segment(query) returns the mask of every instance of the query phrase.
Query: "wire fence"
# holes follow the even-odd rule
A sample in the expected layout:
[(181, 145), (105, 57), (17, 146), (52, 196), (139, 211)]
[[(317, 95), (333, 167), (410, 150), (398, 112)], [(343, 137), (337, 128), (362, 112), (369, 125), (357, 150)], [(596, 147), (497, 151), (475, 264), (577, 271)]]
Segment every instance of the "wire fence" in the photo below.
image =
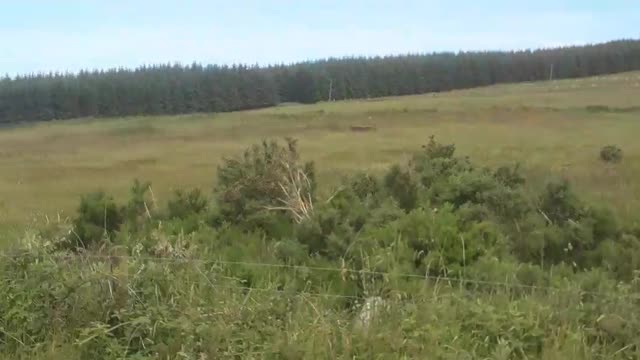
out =
[[(73, 254), (49, 254), (40, 256), (32, 254), (0, 254), (0, 258), (16, 260), (32, 257), (38, 257), (55, 260), (64, 260), (127, 261), (153, 262), (171, 264), (208, 265), (233, 266), (260, 268), (269, 268), (298, 271), (329, 272), (344, 274), (379, 276), (389, 278), (398, 278), (427, 280), (439, 283), (447, 283), (468, 284), (498, 288), (515, 288), (538, 291), (573, 293), (579, 292), (580, 294), (604, 297), (623, 297), (640, 299), (640, 293), (615, 294), (606, 292), (564, 288), (551, 286), (525, 284), (514, 281), (496, 281), (437, 275), (394, 272), (388, 272), (342, 267), (331, 267), (296, 265), (291, 264), (233, 261), (217, 259), (205, 259), (177, 257), (130, 256), (116, 255), (84, 254), (77, 255)], [(303, 295), (310, 296), (343, 298), (352, 299), (361, 297), (348, 295), (323, 293), (312, 293), (304, 292)], [(287, 293), (286, 290), (240, 286), (235, 286), (238, 290), (255, 291), (269, 291), (283, 293)], [(212, 286), (211, 280), (207, 279)]]
[[(256, 305), (264, 311), (280, 297), (275, 297), (266, 302), (264, 297), (253, 296), (257, 293), (284, 295), (287, 301), (297, 298), (300, 302), (292, 303), (294, 308), (303, 307), (313, 317), (320, 318), (326, 314), (315, 307), (321, 303), (308, 298), (337, 299), (356, 301), (365, 300), (363, 296), (308, 291), (297, 289), (283, 289), (268, 287), (244, 286), (237, 284), (230, 284), (218, 280), (231, 279), (222, 272), (231, 269), (223, 267), (248, 267), (262, 269), (275, 269), (287, 271), (327, 272), (392, 277), (419, 280), (433, 280), (433, 296), (423, 295), (412, 298), (401, 298), (399, 302), (414, 301), (429, 303), (449, 298), (455, 303), (455, 299), (468, 300), (468, 295), (477, 289), (465, 288), (469, 293), (464, 295), (457, 292), (440, 291), (445, 288), (453, 288), (453, 284), (472, 284), (497, 288), (515, 288), (563, 293), (569, 293), (576, 296), (560, 299), (560, 304), (567, 304), (563, 308), (554, 310), (557, 315), (572, 310), (570, 299), (578, 299), (585, 294), (598, 296), (603, 299), (616, 298), (620, 300), (634, 299), (640, 301), (640, 293), (611, 293), (582, 290), (578, 287), (568, 288), (524, 284), (516, 282), (506, 282), (395, 272), (387, 272), (339, 267), (310, 266), (287, 264), (174, 257), (135, 256), (88, 254), (66, 254), (0, 253), (0, 259), (7, 261), (52, 261), (56, 263), (63, 262), (71, 266), (95, 262), (99, 263), (117, 261), (121, 264), (144, 265), (144, 262), (172, 265), (185, 265), (194, 266), (196, 278), (202, 276), (201, 281), (185, 278), (181, 285), (193, 285), (209, 287), (216, 290), (228, 290), (242, 296), (231, 301), (239, 303), (238, 311), (254, 311)], [(144, 312), (147, 307), (147, 299), (136, 286), (136, 280), (132, 280), (138, 273), (127, 266), (124, 273), (96, 273), (96, 277), (88, 281), (102, 281), (111, 288), (111, 284), (117, 284), (119, 275), (126, 275), (129, 279), (119, 283), (126, 292), (127, 301), (140, 304)], [(216, 358), (263, 358), (273, 355), (281, 354), (282, 350), (266, 347), (255, 347), (250, 344), (235, 343), (231, 339), (220, 346), (227, 347), (216, 354)], [(184, 305), (189, 305), (207, 319), (211, 316), (222, 314), (221, 307), (229, 306), (224, 294), (219, 300), (220, 304), (214, 301), (199, 303), (205, 299), (187, 299), (170, 304), (168, 310), (173, 314), (180, 314), (187, 311), (183, 309)], [(203, 271), (200, 266), (215, 265), (221, 268)], [(154, 283), (154, 279), (141, 278)], [(362, 311), (367, 307), (361, 303)], [(397, 304), (390, 302), (385, 305)], [(247, 346), (246, 351), (241, 348)]]

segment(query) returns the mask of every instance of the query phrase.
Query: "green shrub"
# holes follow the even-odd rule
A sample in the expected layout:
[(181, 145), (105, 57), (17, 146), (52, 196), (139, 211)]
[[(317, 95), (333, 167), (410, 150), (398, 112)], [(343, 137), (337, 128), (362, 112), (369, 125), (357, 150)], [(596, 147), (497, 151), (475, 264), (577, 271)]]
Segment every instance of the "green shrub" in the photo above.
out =
[(322, 207), (318, 207), (310, 219), (296, 226), (296, 237), (299, 242), (308, 248), (311, 254), (317, 254), (328, 257), (330, 259), (337, 259), (345, 256), (345, 252), (353, 241), (356, 233), (350, 223), (361, 221), (354, 217), (359, 215), (350, 213), (351, 208), (345, 207), (341, 208), (328, 204)]
[(415, 251), (416, 265), (425, 271), (436, 274), (460, 274), (466, 265), (472, 264), (479, 257), (494, 246), (497, 239), (496, 233), (480, 224), (474, 224), (467, 232), (459, 227), (460, 220), (452, 207), (448, 206), (434, 211), (417, 209), (398, 220), (396, 224), (399, 236)]
[(372, 209), (367, 213), (366, 218), (366, 222), (364, 227), (375, 228), (382, 227), (402, 217), (405, 213), (395, 202), (389, 199), (383, 202), (378, 206)]
[[(549, 200), (545, 208), (544, 217), (540, 217), (533, 213), (528, 216), (525, 220), (519, 223), (520, 234), (514, 238), (513, 250), (515, 255), (522, 261), (533, 262), (541, 264), (556, 264), (563, 263), (576, 267), (581, 270), (602, 266), (604, 257), (600, 252), (604, 251), (611, 253), (622, 233), (614, 214), (606, 208), (591, 208), (579, 209), (576, 205), (578, 200), (571, 195), (566, 195), (567, 188), (559, 190), (555, 189), (547, 193)], [(566, 193), (562, 196), (556, 196), (560, 193)]]
[(512, 167), (506, 166), (502, 166), (497, 168), (494, 172), (494, 177), (501, 183), (508, 187), (513, 188), (524, 185), (526, 180), (524, 176), (521, 173), (519, 164)]
[(449, 176), (471, 171), (473, 167), (470, 161), (466, 158), (454, 157), (455, 150), (455, 146), (451, 145), (442, 145), (438, 143), (431, 137), (429, 143), (423, 147), (423, 151), (416, 153), (412, 158), (409, 165), (418, 178), (421, 185), (428, 189), (439, 182), (447, 180)]
[(393, 165), (386, 175), (385, 174), (384, 183), (385, 187), (388, 192), (398, 203), (399, 207), (407, 211), (414, 209), (418, 203), (418, 187), (416, 182), (408, 171), (404, 170), (399, 165)]
[(501, 184), (495, 188), (490, 190), (483, 194), (482, 198), (487, 207), (496, 215), (495, 222), (511, 225), (526, 217), (530, 213), (534, 211), (532, 201), (524, 189), (507, 187)]
[(123, 209), (123, 213), (125, 217), (125, 222), (129, 231), (135, 232), (141, 230), (153, 216), (152, 212), (155, 205), (153, 200), (150, 195), (151, 189), (151, 182), (142, 182), (137, 179), (135, 179), (130, 189), (128, 202)]
[(621, 233), (621, 228), (618, 220), (614, 213), (610, 209), (603, 207), (590, 207), (585, 212), (584, 217), (589, 219), (592, 224), (594, 238), (600, 241), (608, 239), (617, 239)]
[(554, 182), (547, 184), (546, 188), (540, 199), (540, 210), (547, 218), (550, 222), (558, 224), (563, 223), (569, 220), (576, 220), (580, 217), (582, 209), (582, 205), (578, 198), (572, 190), (568, 181), (564, 180), (560, 182)]
[(549, 245), (548, 232), (560, 231), (557, 226), (551, 226), (543, 216), (537, 212), (531, 212), (521, 219), (515, 220), (509, 234), (511, 241), (511, 252), (519, 261), (527, 263), (534, 263), (540, 265), (549, 263), (549, 259), (545, 259), (545, 252)]
[(164, 225), (168, 232), (173, 234), (184, 233), (189, 234), (195, 232), (209, 220), (213, 223), (214, 221), (206, 217), (208, 208), (208, 201), (199, 189), (192, 189), (188, 191), (176, 190), (172, 198), (168, 200), (166, 214), (167, 220)]
[(86, 249), (101, 245), (103, 240), (111, 239), (120, 228), (124, 221), (124, 217), (123, 210), (118, 207), (112, 197), (107, 195), (103, 192), (96, 192), (82, 196), (76, 217), (72, 220), (73, 226), (73, 230), (69, 237), (67, 244), (70, 249), (82, 248)]
[(445, 158), (452, 158), (455, 152), (455, 144), (450, 144), (444, 145), (439, 143), (435, 140), (435, 136), (431, 135), (429, 141), (426, 145), (423, 145), (424, 154), (430, 159)]
[(470, 171), (451, 175), (433, 187), (430, 193), (430, 198), (437, 204), (449, 203), (457, 208), (465, 204), (481, 204), (485, 202), (485, 195), (489, 192), (495, 190), (498, 184), (494, 178), (489, 173), (482, 171)]
[(173, 198), (169, 199), (167, 206), (167, 216), (170, 218), (178, 218), (183, 219), (193, 215), (200, 215), (207, 211), (208, 201), (200, 189), (195, 188), (188, 191), (178, 190), (174, 192)]
[(275, 256), (280, 260), (285, 263), (290, 264), (304, 264), (308, 260), (309, 260), (307, 247), (303, 245), (298, 241), (289, 239), (285, 239), (277, 242), (274, 247), (275, 251)]
[(354, 193), (360, 200), (364, 200), (371, 197), (374, 197), (380, 193), (381, 187), (377, 178), (369, 174), (363, 173), (359, 173), (346, 180), (348, 186), (352, 189)]
[(627, 281), (633, 280), (634, 275), (634, 271), (640, 268), (640, 241), (635, 236), (628, 234), (624, 234), (618, 239), (609, 239), (600, 243), (596, 254), (597, 258), (597, 263), (604, 268), (611, 271), (618, 278)]
[(607, 163), (617, 163), (621, 162), (623, 157), (623, 153), (621, 149), (614, 145), (607, 145), (602, 148), (600, 152), (600, 159)]
[(255, 145), (247, 149), (242, 156), (224, 159), (223, 165), (219, 166), (217, 173), (218, 181), (215, 190), (216, 198), (221, 215), (229, 221), (239, 223), (251, 216), (262, 212), (275, 211), (287, 213), (296, 221), (300, 221), (308, 216), (312, 210), (315, 188), (314, 169), (312, 163), (300, 164), (296, 141), (292, 139), (286, 139), (286, 145), (281, 145), (275, 141), (264, 141), (259, 145)]
[(460, 219), (461, 226), (465, 227), (469, 226), (474, 223), (480, 223), (478, 222), (488, 221), (492, 216), (492, 212), (488, 207), (483, 204), (466, 203), (459, 207), (456, 212)]

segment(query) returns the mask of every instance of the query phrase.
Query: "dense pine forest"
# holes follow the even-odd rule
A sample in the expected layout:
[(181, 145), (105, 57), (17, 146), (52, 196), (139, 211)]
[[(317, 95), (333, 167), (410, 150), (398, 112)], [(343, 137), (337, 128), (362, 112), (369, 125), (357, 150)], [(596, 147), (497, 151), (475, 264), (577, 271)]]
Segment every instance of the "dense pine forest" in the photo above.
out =
[(505, 52), (501, 51), (442, 53), (367, 58), (363, 57), (321, 60), (296, 64), (263, 67), (239, 65), (230, 66), (202, 65), (160, 65), (140, 67), (134, 70), (122, 69), (83, 71), (76, 74), (34, 74), (0, 79), (0, 124), (82, 117), (170, 114), (201, 112), (220, 112), (265, 107), (284, 102), (312, 103), (317, 101), (365, 98), (435, 92), (501, 83), (541, 80), (551, 78), (571, 78), (613, 73), (640, 69), (640, 40), (621, 40), (601, 44), (547, 49)]

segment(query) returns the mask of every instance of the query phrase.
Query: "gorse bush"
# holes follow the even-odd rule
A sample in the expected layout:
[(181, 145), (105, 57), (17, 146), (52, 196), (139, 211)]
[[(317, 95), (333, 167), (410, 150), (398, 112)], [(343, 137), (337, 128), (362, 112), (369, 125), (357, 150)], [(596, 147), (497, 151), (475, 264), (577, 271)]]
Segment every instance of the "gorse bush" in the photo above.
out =
[(127, 203), (123, 208), (123, 213), (126, 218), (126, 224), (129, 228), (129, 230), (134, 231), (138, 230), (148, 222), (153, 216), (152, 212), (154, 205), (154, 201), (151, 197), (151, 182), (142, 182), (137, 179), (135, 179), (130, 189), (130, 195)]
[[(386, 358), (636, 358), (640, 356), (636, 335), (640, 330), (640, 312), (635, 301), (640, 290), (640, 230), (626, 227), (611, 210), (585, 202), (567, 181), (550, 182), (540, 193), (527, 188), (526, 176), (519, 166), (479, 167), (466, 157), (456, 156), (454, 145), (441, 145), (433, 138), (406, 163), (393, 165), (380, 177), (361, 172), (345, 177), (327, 199), (317, 200), (314, 165), (301, 162), (295, 141), (265, 141), (222, 163), (211, 198), (198, 189), (176, 191), (162, 207), (156, 203), (149, 183), (134, 181), (128, 198), (119, 206), (111, 196), (98, 192), (83, 197), (69, 232), (48, 229), (30, 234), (0, 267), (0, 355), (9, 358), (83, 358), (130, 359), (155, 358)], [(380, 304), (371, 310), (365, 304)]]
[(427, 158), (431, 159), (444, 158), (452, 158), (455, 152), (455, 144), (450, 144), (444, 145), (439, 143), (435, 140), (435, 136), (431, 135), (428, 142), (426, 145), (423, 145), (424, 154), (425, 154)]
[(307, 216), (312, 209), (315, 189), (315, 176), (313, 163), (300, 164), (296, 141), (292, 139), (286, 139), (286, 145), (281, 145), (275, 141), (264, 141), (259, 145), (255, 145), (245, 151), (241, 157), (225, 159), (223, 164), (218, 168), (217, 177), (216, 197), (218, 205), (222, 214), (228, 221), (237, 222), (249, 221), (252, 217), (268, 211), (288, 212), (297, 222)]
[(70, 249), (87, 249), (93, 247), (102, 245), (103, 240), (107, 240), (113, 237), (123, 224), (124, 220), (123, 210), (117, 206), (112, 197), (107, 195), (103, 192), (95, 192), (82, 197), (77, 211), (77, 215), (73, 221), (73, 229), (67, 240), (66, 245), (61, 245)]
[[(610, 210), (590, 206), (580, 199), (567, 181), (551, 182), (537, 198), (528, 195), (524, 188), (526, 181), (518, 166), (502, 166), (494, 170), (475, 166), (468, 158), (455, 156), (455, 145), (442, 145), (433, 138), (406, 164), (393, 165), (381, 180), (364, 172), (347, 177), (327, 201), (316, 202), (313, 164), (300, 162), (296, 141), (288, 138), (284, 146), (273, 140), (250, 147), (241, 157), (226, 159), (220, 169), (212, 203), (200, 190), (177, 191), (167, 203), (166, 212), (155, 209), (155, 202), (150, 196), (150, 184), (137, 181), (133, 184), (128, 202), (123, 206), (116, 205), (111, 197), (99, 193), (83, 198), (73, 232), (67, 236), (67, 244), (86, 249), (88, 245), (128, 241), (126, 236), (115, 236), (121, 232), (146, 234), (164, 220), (165, 232), (174, 234), (198, 232), (203, 227), (219, 228), (225, 224), (232, 224), (245, 231), (262, 233), (265, 241), (281, 242), (289, 247), (295, 241), (311, 256), (350, 262), (357, 267), (363, 266), (363, 257), (371, 255), (375, 246), (392, 246), (391, 240), (369, 239), (367, 234), (392, 226), (423, 213), (422, 221), (406, 222), (402, 231), (386, 229), (385, 234), (395, 234), (413, 254), (409, 261), (413, 267), (411, 271), (456, 274), (488, 250), (501, 254), (510, 254), (521, 261), (538, 264), (566, 264), (581, 269), (604, 266), (621, 278), (630, 278), (634, 269), (629, 266), (613, 266), (611, 259), (623, 242), (634, 247), (636, 236), (623, 228)], [(446, 234), (421, 236), (426, 230), (436, 231), (427, 224), (435, 219), (452, 219)], [(469, 242), (462, 262), (460, 245), (463, 241)], [(422, 265), (426, 262), (434, 265), (438, 270)], [(411, 230), (409, 224), (423, 227)], [(480, 251), (473, 244), (481, 244)]]
[(373, 176), (365, 173), (359, 173), (351, 178), (345, 181), (360, 200), (364, 201), (370, 198), (374, 198), (380, 194), (381, 190), (381, 185), (379, 180)]
[(418, 184), (412, 176), (410, 172), (402, 169), (399, 165), (393, 165), (384, 178), (384, 185), (391, 196), (397, 201), (400, 207), (406, 211), (410, 211), (416, 207), (418, 203)]
[(583, 212), (583, 206), (576, 195), (572, 190), (568, 181), (564, 180), (560, 182), (547, 184), (545, 192), (541, 195), (540, 202), (540, 210), (547, 220), (552, 223), (561, 224), (571, 220), (578, 220)]
[(524, 176), (520, 173), (520, 165), (518, 164), (512, 167), (506, 166), (501, 166), (497, 168), (494, 172), (494, 177), (501, 183), (510, 188), (513, 188), (524, 185), (526, 180)]
[(189, 191), (175, 190), (174, 197), (169, 200), (167, 206), (167, 216), (170, 218), (186, 218), (193, 215), (200, 215), (206, 211), (209, 204), (209, 200), (204, 195), (201, 190), (196, 188)]
[(623, 154), (622, 150), (618, 147), (614, 145), (607, 145), (602, 148), (600, 152), (600, 159), (605, 162), (610, 163), (618, 163), (622, 161)]
[(406, 241), (409, 248), (413, 250), (413, 255), (414, 264), (419, 272), (434, 275), (461, 275), (467, 265), (473, 264), (479, 257), (495, 247), (497, 241), (496, 234), (493, 233), (481, 223), (475, 223), (467, 227), (461, 226), (459, 217), (452, 206), (448, 205), (436, 211), (421, 209), (417, 209), (397, 220), (395, 224), (390, 225), (395, 227), (397, 232), (394, 236), (397, 241)]
[(192, 189), (188, 191), (176, 190), (171, 198), (168, 200), (166, 210), (166, 228), (168, 232), (178, 233), (182, 232), (191, 233), (196, 231), (204, 224), (208, 223), (215, 224), (219, 219), (215, 212), (209, 212), (210, 208), (211, 199), (207, 198), (200, 189)]

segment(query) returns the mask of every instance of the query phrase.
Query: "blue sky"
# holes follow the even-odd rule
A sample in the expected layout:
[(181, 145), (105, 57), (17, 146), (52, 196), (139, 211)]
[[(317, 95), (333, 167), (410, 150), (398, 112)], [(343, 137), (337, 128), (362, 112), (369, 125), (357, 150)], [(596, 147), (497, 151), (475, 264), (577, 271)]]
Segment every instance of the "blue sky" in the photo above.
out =
[(418, 1), (408, 0), (277, 1), (131, 0), (9, 0), (0, 0), (0, 73), (16, 74), (54, 70), (63, 71), (124, 66), (129, 67), (152, 63), (180, 62), (269, 64), (347, 55), (377, 55), (439, 51), (533, 48), (606, 41), (621, 38), (640, 38), (640, 0), (539, 0), (533, 1), (479, 0)]

